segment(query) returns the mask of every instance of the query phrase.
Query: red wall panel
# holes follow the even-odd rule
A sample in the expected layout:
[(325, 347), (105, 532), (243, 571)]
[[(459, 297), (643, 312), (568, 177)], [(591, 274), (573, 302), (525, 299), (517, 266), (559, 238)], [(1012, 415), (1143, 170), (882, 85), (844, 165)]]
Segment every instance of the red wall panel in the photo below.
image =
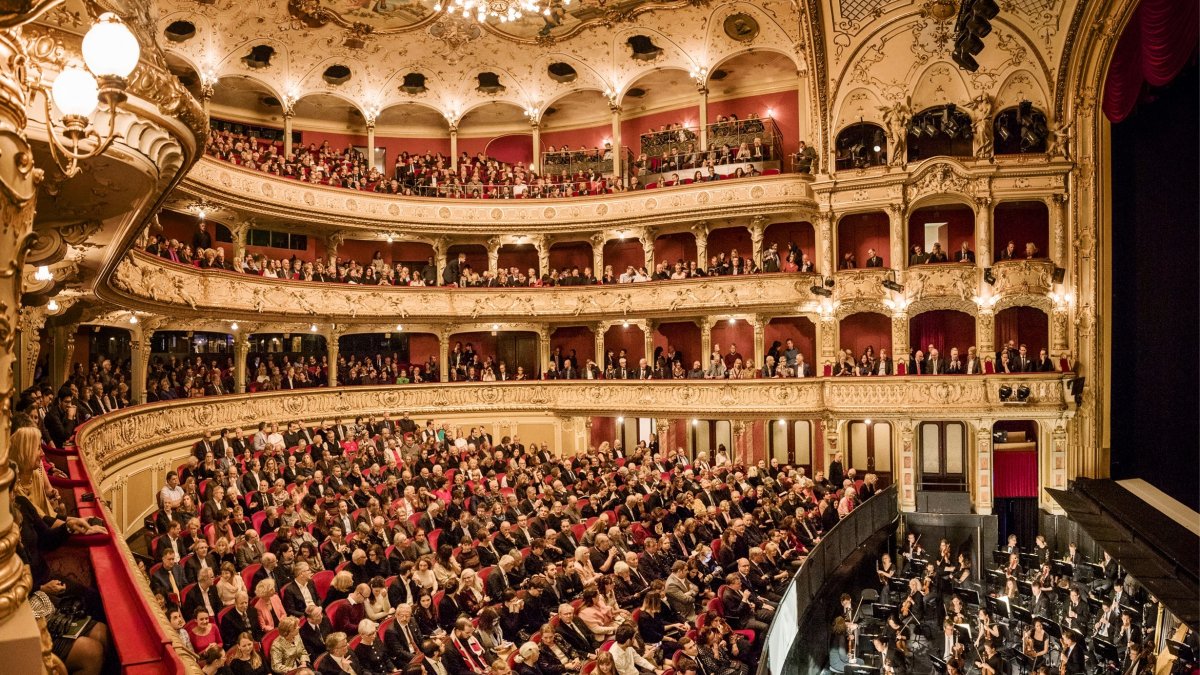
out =
[(626, 240), (610, 240), (604, 244), (604, 261), (606, 266), (612, 266), (615, 275), (620, 276), (628, 266), (632, 266), (636, 269), (643, 267), (645, 263), (644, 250), (640, 241), (635, 239)]
[(873, 248), (878, 256), (883, 259), (884, 267), (891, 266), (889, 235), (889, 218), (885, 213), (879, 212), (846, 215), (838, 222), (838, 247), (836, 256), (839, 264), (845, 253), (854, 253), (858, 267), (864, 268), (869, 257), (868, 250)]
[(1026, 344), (1030, 358), (1036, 359), (1040, 349), (1049, 347), (1049, 328), (1047, 315), (1037, 308), (1023, 306), (1006, 308), (995, 314), (995, 346), (1000, 349), (1011, 340), (1017, 345)]
[(485, 152), (487, 156), (492, 157), (500, 161), (512, 164), (523, 163), (526, 167), (530, 164), (533, 153), (531, 134), (512, 134), (492, 139), (486, 146)]
[(752, 249), (750, 231), (744, 227), (734, 227), (714, 230), (709, 233), (707, 244), (707, 250), (709, 258), (720, 253), (725, 253), (727, 258), (731, 255), (733, 249), (737, 249), (740, 256), (752, 259)]
[(616, 427), (615, 418), (609, 417), (591, 417), (590, 444), (592, 450), (598, 447), (604, 442), (608, 442), (611, 446), (616, 437)]
[[(540, 138), (543, 151), (548, 151), (552, 145), (558, 150), (562, 150), (564, 145), (571, 149), (577, 149), (581, 146), (589, 149), (596, 148), (602, 148), (606, 139), (611, 141), (612, 131), (612, 125), (610, 123), (590, 127), (552, 131), (542, 131)], [(628, 145), (627, 141), (624, 145)]]
[(711, 343), (715, 349), (719, 344), (721, 356), (728, 354), (731, 344), (736, 344), (736, 351), (742, 355), (744, 363), (752, 361), (754, 356), (753, 344), (754, 340), (754, 329), (748, 322), (739, 320), (732, 324), (725, 319), (714, 324), (711, 334)]
[(660, 236), (654, 241), (655, 251), (655, 262), (666, 262), (673, 265), (677, 262), (681, 262), (686, 266), (691, 262), (696, 260), (696, 240), (693, 234), (686, 232), (681, 232)]
[(459, 252), (466, 253), (466, 262), (471, 265), (473, 270), (481, 274), (488, 270), (488, 256), (486, 247), (475, 244), (460, 244), (448, 247), (447, 252), (447, 264), (452, 260), (456, 260)]
[(523, 273), (527, 273), (529, 269), (535, 270), (539, 275), (543, 273), (539, 268), (538, 251), (531, 245), (505, 245), (499, 250), (498, 259), (498, 267), (504, 269), (510, 269), (515, 266)]
[(497, 358), (497, 336), (493, 336), (490, 332), (480, 331), (452, 334), (448, 339), (449, 349), (452, 353), (457, 342), (462, 342), (464, 350), (469, 342), (473, 346), (474, 352), (484, 359), (488, 357)]
[(584, 326), (558, 327), (551, 335), (550, 343), (552, 352), (555, 348), (560, 348), (564, 356), (569, 357), (573, 349), (576, 353), (579, 362), (572, 363), (575, 367), (580, 368), (586, 365), (588, 359), (594, 360), (595, 342), (593, 331), (589, 328)]
[(421, 333), (409, 334), (409, 357), (410, 363), (417, 364), (423, 364), (431, 357), (437, 359), (439, 356), (439, 349), (438, 338), (435, 334)]
[(682, 354), (685, 370), (690, 369), (694, 361), (702, 361), (700, 328), (694, 322), (674, 322), (660, 324), (655, 332), (654, 339), (656, 349), (661, 347), (665, 354), (670, 346), (674, 346), (675, 350)]
[(910, 342), (914, 352), (919, 349), (928, 355), (928, 349), (931, 344), (937, 349), (942, 357), (948, 356), (952, 347), (957, 347), (961, 355), (965, 354), (969, 347), (976, 345), (975, 319), (971, 315), (954, 310), (933, 310), (910, 318)]
[(993, 213), (994, 241), (994, 250), (993, 259), (1013, 240), (1018, 257), (1024, 257), (1025, 246), (1027, 242), (1031, 242), (1039, 249), (1038, 257), (1048, 258), (1050, 254), (1049, 243), (1049, 214), (1046, 205), (1041, 202), (1006, 202), (997, 205)]
[[(778, 244), (781, 261), (785, 259), (790, 245), (794, 245), (800, 248), (801, 252), (809, 255), (810, 260), (816, 260), (815, 243), (815, 231), (813, 225), (805, 220), (801, 222), (785, 222), (769, 225), (764, 232), (764, 248), (768, 248), (772, 244)], [(801, 256), (797, 255), (797, 264)]]
[(644, 358), (645, 346), (644, 334), (640, 328), (632, 324), (627, 327), (619, 324), (609, 328), (605, 334), (605, 347), (606, 353), (610, 351), (619, 356), (621, 349), (625, 350), (629, 368), (637, 368), (639, 358)]
[(781, 134), (784, 154), (795, 153), (798, 146), (797, 130), (798, 126), (798, 96), (796, 90), (778, 92), (709, 102), (708, 109), (708, 119), (710, 123), (715, 122), (717, 116), (735, 114), (743, 121), (750, 113), (756, 113), (765, 120), (770, 109)]
[(776, 340), (781, 343), (780, 351), (786, 348), (786, 339), (792, 339), (796, 347), (804, 357), (805, 362), (813, 366), (813, 372), (817, 374), (815, 346), (815, 325), (808, 319), (804, 317), (780, 317), (771, 320), (765, 327), (764, 332), (765, 343), (763, 352), (764, 356)]
[(882, 349), (888, 349), (890, 355), (894, 356), (891, 343), (891, 319), (885, 315), (867, 312), (851, 314), (840, 321), (840, 330), (839, 335), (841, 349), (851, 349), (856, 356), (860, 356), (868, 346), (873, 347), (877, 357)]
[[(549, 264), (552, 269), (560, 270), (578, 266), (581, 272), (586, 268), (591, 268), (593, 264), (593, 252), (590, 244), (586, 242), (565, 242), (552, 245), (549, 254)], [(598, 278), (599, 271), (594, 271)]]
[[(975, 239), (975, 214), (970, 208), (960, 205), (948, 205), (922, 208), (916, 210), (909, 218), (908, 239), (905, 264), (907, 263), (914, 244), (924, 244), (924, 227), (926, 223), (943, 222), (947, 223), (948, 234), (947, 241), (940, 242), (948, 257), (959, 250), (963, 241), (967, 241), (970, 248), (974, 251)], [(924, 247), (925, 253), (929, 253), (929, 247)]]

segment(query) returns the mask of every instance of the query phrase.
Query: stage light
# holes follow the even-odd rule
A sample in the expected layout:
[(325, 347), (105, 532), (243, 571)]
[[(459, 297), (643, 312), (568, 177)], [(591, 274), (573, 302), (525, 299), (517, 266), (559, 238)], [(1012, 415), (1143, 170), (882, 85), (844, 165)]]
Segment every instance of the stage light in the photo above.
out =
[(1018, 402), (1026, 402), (1031, 394), (1030, 386), (1023, 384), (1017, 388), (1016, 394)]
[(1013, 391), (1011, 385), (1002, 385), (999, 389), (998, 393), (1000, 398), (1001, 402), (1006, 402), (1012, 397)]
[(994, 285), (996, 281), (996, 278), (992, 272), (992, 268), (989, 267), (984, 269), (984, 281), (990, 285)]
[(824, 287), (832, 289), (835, 284), (835, 279), (831, 276), (826, 276), (824, 279)]
[(815, 295), (823, 297), (832, 297), (832, 292), (829, 290), (819, 285), (812, 285), (810, 291)]
[(881, 281), (881, 285), (886, 289), (894, 292), (901, 293), (904, 291), (904, 286), (891, 279), (885, 279)]

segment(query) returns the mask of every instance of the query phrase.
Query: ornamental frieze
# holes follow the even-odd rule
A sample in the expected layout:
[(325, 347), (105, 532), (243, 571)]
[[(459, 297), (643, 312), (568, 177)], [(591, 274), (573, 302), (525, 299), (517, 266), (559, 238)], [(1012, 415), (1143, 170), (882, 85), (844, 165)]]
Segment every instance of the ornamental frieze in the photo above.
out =
[(1055, 265), (1051, 260), (1010, 260), (996, 262), (991, 268), (996, 280), (992, 287), (996, 293), (1011, 294), (1036, 295), (1044, 296), (1052, 290)]

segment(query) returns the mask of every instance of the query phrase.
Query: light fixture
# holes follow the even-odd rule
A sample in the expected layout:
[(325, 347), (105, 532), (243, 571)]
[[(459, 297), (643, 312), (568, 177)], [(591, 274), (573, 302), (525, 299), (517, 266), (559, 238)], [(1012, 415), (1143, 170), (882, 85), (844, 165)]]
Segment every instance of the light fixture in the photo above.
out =
[(877, 144), (873, 146), (873, 152), (877, 153), (881, 151), (881, 149), (882, 149), (880, 145)]
[(630, 325), (629, 321), (623, 321), (622, 326), (622, 327), (627, 329)]
[(499, 325), (497, 324), (493, 324), (492, 326), (492, 330), (495, 331), (496, 331), (499, 329)]
[(736, 324), (737, 320), (737, 318), (736, 317), (732, 317), (728, 319), (728, 324), (732, 325)]
[(870, 425), (872, 424), (872, 420), (870, 419), (865, 419), (864, 422), (866, 425)]
[(774, 111), (771, 107), (766, 110), (766, 117), (769, 119), (773, 119), (774, 115)]
[(50, 299), (46, 306), (47, 311), (51, 313), (57, 312), (60, 308), (59, 305), (55, 299)]
[(781, 426), (787, 425), (786, 424), (786, 420), (781, 418), (781, 419), (778, 420), (778, 424)]
[(692, 425), (694, 426), (698, 426), (699, 420), (694, 418), (692, 421)]
[(1031, 393), (1030, 387), (1025, 384), (1020, 384), (1017, 389), (1016, 394), (1018, 402), (1027, 402)]
[(389, 232), (386, 236), (386, 240), (388, 244), (392, 244), (393, 242), (393, 235)]
[(132, 325), (136, 325), (138, 323), (138, 319), (136, 315), (131, 315), (129, 319), (129, 323)]
[(832, 292), (828, 289), (820, 285), (814, 285), (810, 287), (810, 291), (815, 295), (823, 297), (832, 297)]
[(314, 333), (318, 331), (318, 326), (314, 323), (310, 325), (310, 332), (314, 332)]
[[(140, 55), (140, 48), (136, 38), (114, 13), (103, 13), (85, 36), (82, 47), (86, 69), (74, 65), (63, 68), (47, 91), (44, 82), (34, 86), (43, 93), (51, 154), (67, 178), (75, 177), (81, 170), (79, 163), (104, 153), (116, 138), (116, 120), (120, 104), (127, 100), (127, 79), (137, 65)], [(92, 127), (90, 117), (99, 103), (107, 107), (108, 121), (103, 136)], [(51, 103), (62, 113), (61, 132), (56, 131)], [(80, 144), (89, 139), (94, 140), (91, 149), (82, 149)]]
[(37, 281), (46, 282), (52, 281), (54, 277), (48, 266), (42, 265), (37, 267), (33, 278)]
[(619, 424), (623, 424), (624, 422), (624, 418), (623, 416), (619, 416), (618, 418), (617, 416), (617, 423)]
[(904, 291), (904, 286), (891, 279), (885, 279), (881, 281), (881, 285), (886, 289), (894, 292), (901, 293)]
[(396, 328), (397, 332), (401, 332), (403, 331), (403, 327), (402, 324), (397, 324)]
[(237, 322), (233, 322), (232, 324), (231, 322), (230, 329), (236, 332), (239, 328), (239, 324)]

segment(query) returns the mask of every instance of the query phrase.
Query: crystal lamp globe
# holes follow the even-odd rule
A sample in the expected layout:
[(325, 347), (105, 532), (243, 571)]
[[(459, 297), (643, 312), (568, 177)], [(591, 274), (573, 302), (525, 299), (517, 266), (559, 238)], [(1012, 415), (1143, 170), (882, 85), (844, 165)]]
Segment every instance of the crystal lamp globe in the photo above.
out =
[(77, 66), (72, 66), (61, 71), (54, 81), (51, 89), (54, 103), (64, 115), (70, 115), (82, 117), (88, 117), (97, 106), (98, 92), (96, 79), (87, 71)]
[(85, 36), (82, 45), (83, 56), (89, 70), (100, 78), (110, 77), (127, 78), (136, 66), (140, 55), (140, 48), (136, 38), (114, 13), (106, 13), (101, 15)]

